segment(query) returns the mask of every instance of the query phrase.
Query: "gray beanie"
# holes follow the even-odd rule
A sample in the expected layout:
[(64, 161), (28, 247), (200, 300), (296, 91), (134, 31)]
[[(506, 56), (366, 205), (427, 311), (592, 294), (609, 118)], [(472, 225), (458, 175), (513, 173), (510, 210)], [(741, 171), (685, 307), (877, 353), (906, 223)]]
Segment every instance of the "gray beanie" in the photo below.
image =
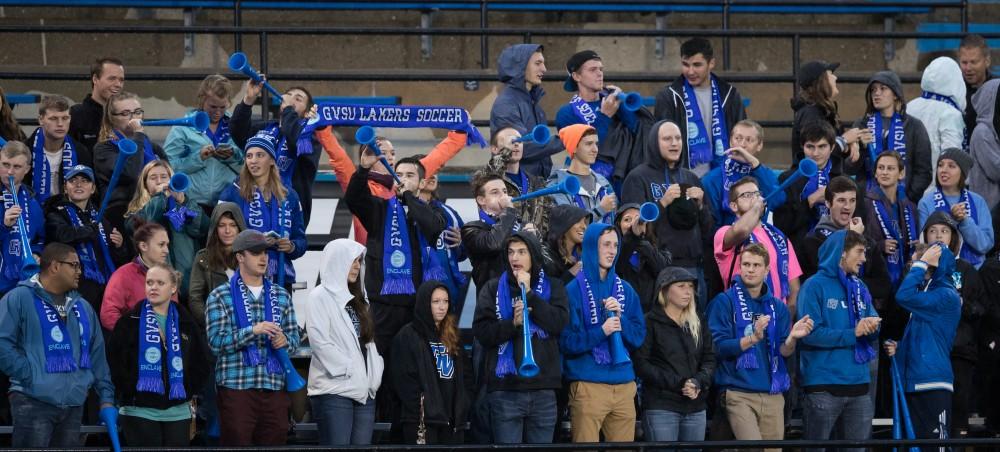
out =
[(953, 160), (959, 167), (962, 173), (963, 179), (967, 180), (969, 173), (974, 163), (971, 156), (959, 148), (948, 148), (941, 152), (935, 165), (939, 164), (942, 160), (947, 159)]

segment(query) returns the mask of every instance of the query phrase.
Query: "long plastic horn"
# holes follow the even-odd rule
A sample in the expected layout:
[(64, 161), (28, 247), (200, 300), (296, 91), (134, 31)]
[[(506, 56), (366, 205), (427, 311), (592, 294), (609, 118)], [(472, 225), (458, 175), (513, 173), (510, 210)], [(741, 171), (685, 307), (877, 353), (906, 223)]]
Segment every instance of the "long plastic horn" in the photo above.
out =
[(286, 392), (297, 392), (307, 384), (298, 373), (291, 361), (286, 348), (284, 347), (279, 349), (275, 349), (278, 359), (281, 362), (285, 376), (285, 388)]
[(630, 92), (626, 93), (619, 93), (619, 99), (622, 103), (622, 105), (626, 110), (634, 112), (642, 108), (642, 104), (643, 100), (641, 94), (637, 92)]
[(551, 133), (549, 129), (546, 125), (540, 124), (535, 126), (530, 133), (514, 140), (515, 143), (522, 142), (532, 142), (544, 145), (548, 143), (551, 139)]
[(571, 196), (579, 193), (580, 187), (580, 183), (578, 178), (572, 175), (568, 175), (563, 181), (556, 185), (544, 188), (511, 199), (513, 202), (517, 202), (548, 195), (563, 193)]
[(136, 143), (129, 139), (120, 139), (117, 144), (119, 152), (117, 158), (114, 169), (102, 200), (95, 222), (99, 224), (103, 218), (104, 213), (110, 200), (113, 190), (117, 184), (128, 158), (135, 154), (138, 149)]
[(660, 207), (658, 203), (654, 202), (645, 202), (639, 207), (640, 220), (648, 223), (655, 222), (659, 218), (660, 212)]
[(276, 97), (281, 97), (281, 94), (272, 86), (266, 81), (262, 79), (260, 75), (249, 63), (247, 55), (242, 52), (235, 52), (230, 57), (228, 63), (230, 69), (236, 72), (239, 72), (247, 76), (258, 83), (263, 83), (263, 85), (270, 93)]
[(817, 173), (818, 168), (815, 162), (809, 159), (804, 159), (799, 162), (797, 170), (783, 182), (769, 195), (765, 199), (766, 202), (777, 194), (782, 192), (793, 183), (800, 178), (805, 177), (812, 177)]
[(176, 172), (171, 178), (168, 185), (169, 190), (172, 192), (182, 193), (187, 191), (190, 187), (191, 181), (189, 176), (182, 172)]
[(198, 111), (193, 115), (182, 118), (161, 120), (145, 121), (141, 122), (143, 126), (171, 126), (178, 125), (191, 127), (201, 132), (207, 131), (210, 123), (210, 119), (207, 113), (203, 111)]
[(522, 313), (523, 317), (523, 353), (522, 362), (518, 369), (518, 374), (522, 377), (527, 378), (531, 378), (538, 375), (540, 369), (535, 360), (533, 352), (533, 345), (531, 341), (531, 334), (530, 317), (527, 303), (526, 286), (520, 283), (521, 295), (523, 309)]
[(376, 136), (374, 128), (367, 126), (362, 126), (357, 131), (355, 135), (356, 141), (361, 144), (367, 145), (374, 152), (391, 176), (395, 179), (396, 183), (402, 185), (402, 183), (398, 176), (388, 162), (377, 145), (376, 141)]
[(0, 147), (6, 145), (7, 141), (1, 137), (0, 138)]
[(24, 219), (24, 216), (28, 214), (27, 210), (27, 206), (20, 206), (17, 195), (14, 191), (15, 179), (13, 175), (9, 175), (9, 185), (15, 205), (22, 209), (22, 213), (18, 216), (17, 221), (19, 232), (19, 239), (21, 243), (22, 262), (21, 267), (21, 279), (27, 279), (39, 273), (40, 267), (38, 263), (35, 259), (30, 247), (30, 240)]

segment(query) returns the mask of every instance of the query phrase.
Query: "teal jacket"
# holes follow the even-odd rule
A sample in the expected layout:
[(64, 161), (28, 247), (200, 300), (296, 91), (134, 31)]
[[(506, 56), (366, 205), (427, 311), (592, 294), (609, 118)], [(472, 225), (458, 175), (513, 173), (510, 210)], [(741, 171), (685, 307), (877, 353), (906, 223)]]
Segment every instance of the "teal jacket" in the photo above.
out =
[[(233, 147), (234, 153), (229, 159), (223, 160), (213, 157), (202, 160), (200, 154), (202, 147), (214, 144), (207, 134), (187, 126), (173, 126), (170, 131), (165, 141), (164, 150), (168, 160), (175, 172), (182, 172), (188, 175), (191, 181), (191, 186), (187, 193), (195, 202), (202, 205), (213, 206), (217, 203), (220, 192), (239, 174), (244, 162), (244, 153), (235, 143), (231, 137), (222, 144), (227, 144)], [(222, 120), (228, 122), (228, 113)]]
[[(94, 387), (101, 403), (114, 403), (114, 390), (106, 357), (101, 324), (91, 305), (75, 291), (67, 293), (67, 312), (72, 312), (73, 306), (79, 304), (83, 314), (89, 319), (89, 335), (91, 368), (64, 373), (49, 373), (45, 371), (45, 354), (40, 321), (34, 305), (34, 296), (40, 297), (45, 303), (51, 303), (51, 299), (35, 277), (21, 282), (0, 300), (0, 371), (9, 376), (11, 381), (10, 390), (58, 407), (82, 406), (86, 399), (90, 388)], [(74, 364), (79, 362), (80, 351), (79, 334), (68, 334), (73, 352)], [(80, 331), (80, 326), (75, 316), (71, 314), (67, 316), (66, 331)]]
[[(182, 273), (183, 279), (179, 294), (187, 295), (190, 278), (191, 268), (196, 254), (205, 242), (209, 226), (209, 218), (204, 215), (204, 211), (197, 205), (192, 197), (187, 195), (193, 191), (190, 189), (185, 193), (186, 197), (184, 206), (196, 214), (194, 218), (189, 219), (180, 230), (175, 230), (170, 220), (165, 215), (168, 206), (167, 197), (162, 193), (153, 196), (147, 204), (135, 214), (146, 221), (159, 223), (166, 228), (170, 240), (169, 247), (169, 256), (170, 262), (174, 269)], [(133, 222), (127, 222), (130, 226)]]

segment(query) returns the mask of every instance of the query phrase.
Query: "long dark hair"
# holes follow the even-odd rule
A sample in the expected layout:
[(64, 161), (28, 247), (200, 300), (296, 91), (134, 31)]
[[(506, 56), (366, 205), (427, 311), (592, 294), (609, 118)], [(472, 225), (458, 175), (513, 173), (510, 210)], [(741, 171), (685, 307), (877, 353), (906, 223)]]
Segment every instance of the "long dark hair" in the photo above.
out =
[[(231, 247), (224, 245), (218, 237), (218, 222), (214, 230), (210, 231), (206, 246), (207, 261), (210, 269), (215, 270), (235, 269), (238, 265), (235, 255), (231, 250)], [(219, 219), (219, 223), (223, 218), (228, 218), (236, 223), (238, 230), (239, 228), (241, 233), (243, 229), (239, 227), (239, 223), (233, 216), (231, 212), (226, 211), (222, 213)]]
[(839, 119), (838, 109), (838, 105), (833, 99), (833, 88), (830, 84), (828, 77), (821, 76), (809, 86), (804, 88), (800, 91), (797, 99), (803, 103), (814, 105), (824, 111), (826, 117), (833, 124), (837, 124)]
[(12, 110), (7, 101), (6, 93), (0, 86), (0, 135), (8, 141), (24, 141), (26, 138), (23, 132), (19, 126), (15, 118)]
[(354, 311), (358, 318), (360, 326), (359, 342), (363, 345), (371, 342), (374, 338), (374, 323), (363, 290), (363, 282), (360, 274), (356, 281), (348, 283), (348, 287), (353, 297), (348, 304)]

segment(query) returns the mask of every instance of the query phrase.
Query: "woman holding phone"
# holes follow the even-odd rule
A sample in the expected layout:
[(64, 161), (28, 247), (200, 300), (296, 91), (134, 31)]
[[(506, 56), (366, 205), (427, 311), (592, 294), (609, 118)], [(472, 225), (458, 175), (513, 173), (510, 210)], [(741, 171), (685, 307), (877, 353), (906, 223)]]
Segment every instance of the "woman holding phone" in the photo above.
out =
[(206, 217), (210, 216), (222, 190), (237, 176), (244, 162), (244, 153), (235, 143), (230, 133), (230, 114), (226, 111), (230, 107), (233, 90), (231, 82), (222, 75), (214, 74), (206, 77), (202, 82), (197, 93), (197, 108), (189, 113), (205, 112), (211, 120), (208, 129), (203, 132), (188, 126), (174, 126), (170, 131), (165, 142), (164, 150), (175, 171), (187, 174), (192, 182), (186, 195), (204, 209)]

